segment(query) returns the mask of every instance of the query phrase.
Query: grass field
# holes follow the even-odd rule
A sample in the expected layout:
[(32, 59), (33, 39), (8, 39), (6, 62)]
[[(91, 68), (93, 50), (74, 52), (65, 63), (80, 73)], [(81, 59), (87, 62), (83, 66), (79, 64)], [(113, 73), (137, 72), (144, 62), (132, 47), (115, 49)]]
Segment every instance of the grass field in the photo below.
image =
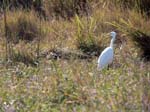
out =
[[(4, 17), (1, 13), (0, 20), (0, 112), (143, 112), (150, 112), (150, 65), (149, 61), (142, 58), (147, 54), (149, 57), (150, 21), (145, 13), (141, 13), (135, 8), (124, 8), (112, 2), (108, 2), (102, 1), (91, 2), (90, 5), (89, 14), (75, 14), (68, 18), (68, 15), (62, 17), (62, 13), (58, 18), (59, 13), (57, 11), (56, 17), (48, 15), (46, 20), (39, 18), (35, 11), (23, 11), (25, 10), (6, 11), (7, 21), (7, 40), (5, 37), (5, 30)], [(111, 31), (117, 31), (117, 39), (115, 43), (115, 54), (113, 63), (110, 69), (104, 69), (101, 71), (97, 71), (97, 59), (102, 50), (110, 44), (110, 37), (105, 35)], [(147, 41), (138, 41), (138, 37), (141, 37), (139, 31), (147, 36)], [(46, 14), (50, 14), (47, 11), (51, 9), (46, 5)], [(67, 4), (67, 8), (63, 8), (64, 10), (69, 8), (72, 6)], [(9, 58), (6, 62), (6, 55)], [(6, 50), (6, 42), (7, 44), (7, 53)]]

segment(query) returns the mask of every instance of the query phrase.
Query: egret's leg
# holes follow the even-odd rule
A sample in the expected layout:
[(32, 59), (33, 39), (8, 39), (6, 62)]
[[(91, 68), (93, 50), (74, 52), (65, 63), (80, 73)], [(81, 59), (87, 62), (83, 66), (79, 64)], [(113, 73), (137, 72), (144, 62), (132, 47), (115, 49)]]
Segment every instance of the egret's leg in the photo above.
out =
[(110, 69), (110, 65), (108, 65), (107, 68), (108, 71)]
[(113, 61), (110, 65), (111, 68), (115, 68), (113, 66)]
[(108, 66), (109, 70), (111, 68), (113, 68), (113, 62), (109, 64)]

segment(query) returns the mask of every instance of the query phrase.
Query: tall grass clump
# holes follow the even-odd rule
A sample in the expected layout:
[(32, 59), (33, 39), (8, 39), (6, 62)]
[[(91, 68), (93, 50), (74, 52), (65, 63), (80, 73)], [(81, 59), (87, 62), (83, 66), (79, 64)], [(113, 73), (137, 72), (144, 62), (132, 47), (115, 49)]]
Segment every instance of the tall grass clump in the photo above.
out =
[(85, 53), (89, 55), (95, 55), (95, 56), (99, 55), (99, 54), (103, 48), (102, 40), (99, 40), (102, 38), (100, 38), (95, 35), (96, 25), (97, 21), (95, 20), (93, 19), (95, 18), (90, 17), (92, 18), (87, 18), (86, 21), (83, 17), (83, 21), (79, 16), (76, 15), (76, 21), (75, 19), (77, 26), (77, 34), (76, 32), (77, 36), (76, 34), (77, 38), (77, 48), (84, 52)]

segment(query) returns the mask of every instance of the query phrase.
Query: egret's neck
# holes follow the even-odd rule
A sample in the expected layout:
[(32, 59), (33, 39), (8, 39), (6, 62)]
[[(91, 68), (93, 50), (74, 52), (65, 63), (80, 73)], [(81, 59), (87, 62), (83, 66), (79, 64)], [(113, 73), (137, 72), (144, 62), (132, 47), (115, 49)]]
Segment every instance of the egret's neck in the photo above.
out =
[(110, 46), (112, 49), (114, 44), (115, 38), (114, 36), (111, 40), (110, 45)]

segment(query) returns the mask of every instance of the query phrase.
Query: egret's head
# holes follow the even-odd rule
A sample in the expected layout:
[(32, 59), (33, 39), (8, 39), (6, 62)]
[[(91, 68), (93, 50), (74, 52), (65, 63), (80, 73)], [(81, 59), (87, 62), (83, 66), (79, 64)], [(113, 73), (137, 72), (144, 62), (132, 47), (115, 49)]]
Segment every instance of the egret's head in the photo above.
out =
[(117, 34), (115, 33), (117, 32), (112, 31), (111, 33), (110, 31), (110, 36), (113, 38), (115, 38)]

